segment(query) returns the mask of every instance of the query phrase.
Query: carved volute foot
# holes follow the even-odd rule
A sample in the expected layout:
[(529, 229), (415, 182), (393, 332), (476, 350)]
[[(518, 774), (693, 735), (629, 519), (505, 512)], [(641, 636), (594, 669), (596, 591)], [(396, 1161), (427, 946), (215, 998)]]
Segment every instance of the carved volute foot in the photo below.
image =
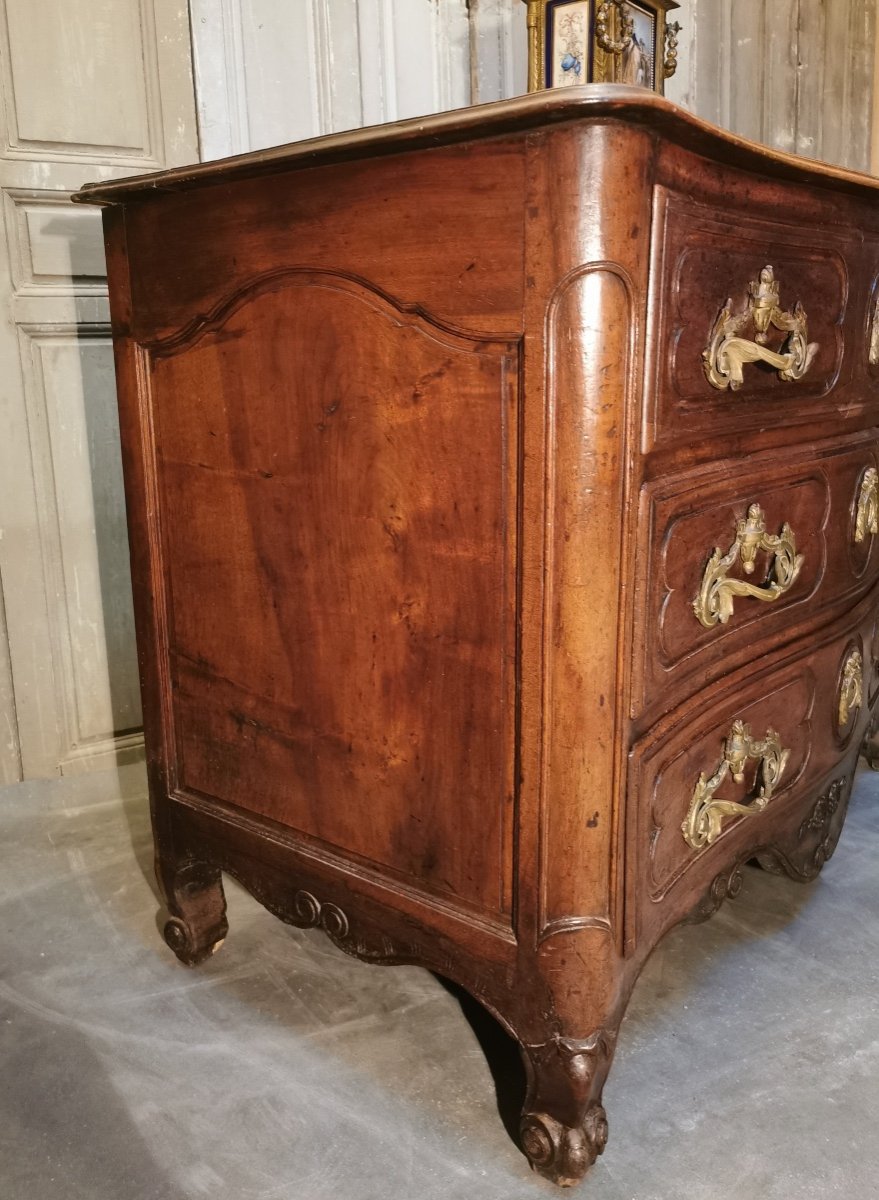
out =
[(218, 951), (224, 942), (228, 926), (225, 920), (215, 929), (206, 934), (202, 930), (197, 933), (181, 919), (172, 917), (164, 925), (163, 936), (168, 946), (186, 966), (197, 966)]
[(869, 766), (873, 770), (879, 770), (879, 730), (872, 729), (866, 737), (861, 747), (861, 754)]
[(612, 1058), (615, 1032), (602, 1030), (585, 1041), (558, 1038), (541, 1046), (522, 1047), (529, 1078), (529, 1089), (520, 1124), (521, 1145), (534, 1170), (560, 1186), (572, 1186), (581, 1180), (607, 1143), (608, 1127), (605, 1111), (600, 1102), (601, 1092)]
[(700, 923), (713, 916), (727, 900), (734, 900), (740, 894), (743, 884), (743, 876), (740, 863), (736, 863), (732, 868), (718, 874), (714, 879), (708, 891), (684, 923), (695, 924)]
[(834, 852), (840, 837), (852, 784), (851, 777), (841, 777), (831, 783), (818, 798), (798, 829), (793, 839), (784, 840), (756, 856), (758, 862), (766, 870), (775, 874), (785, 874), (800, 882), (809, 882), (816, 878)]
[(188, 966), (195, 966), (206, 960), (220, 948), (228, 931), (225, 898), (220, 871), (201, 863), (189, 862), (171, 872), (160, 863), (157, 873), (163, 885), (170, 914), (163, 931), (165, 941), (181, 962)]
[(607, 1140), (608, 1129), (605, 1111), (601, 1105), (595, 1105), (586, 1115), (581, 1126), (566, 1126), (547, 1114), (531, 1113), (523, 1116), (521, 1124), (521, 1143), (533, 1169), (561, 1187), (572, 1186), (581, 1180), (598, 1155), (602, 1153)]

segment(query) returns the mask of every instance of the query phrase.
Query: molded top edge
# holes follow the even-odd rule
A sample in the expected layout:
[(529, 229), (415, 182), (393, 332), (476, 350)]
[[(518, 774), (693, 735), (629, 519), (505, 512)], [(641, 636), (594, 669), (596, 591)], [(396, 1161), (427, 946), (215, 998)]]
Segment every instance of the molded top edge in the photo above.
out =
[(164, 193), (341, 161), (349, 161), (539, 129), (572, 120), (619, 120), (650, 129), (715, 160), (779, 178), (847, 192), (866, 193), (875, 199), (879, 178), (773, 150), (714, 126), (646, 89), (613, 84), (591, 84), (563, 89), (551, 89), (515, 98), (393, 123), (351, 130), (207, 162), (114, 180), (87, 184), (71, 198), (74, 202), (90, 204), (116, 204)]

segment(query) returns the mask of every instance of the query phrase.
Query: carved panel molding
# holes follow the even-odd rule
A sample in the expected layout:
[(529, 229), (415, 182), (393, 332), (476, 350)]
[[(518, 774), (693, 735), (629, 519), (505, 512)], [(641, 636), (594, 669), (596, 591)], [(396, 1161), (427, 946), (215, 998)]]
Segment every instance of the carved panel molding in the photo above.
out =
[[(309, 798), (326, 790), (399, 806), (415, 804), (424, 771), (446, 779), (450, 796), (465, 778), (474, 800), (465, 812), (481, 856), (492, 863), (481, 892), (472, 892), (473, 871), (466, 861), (435, 859), (436, 826), (452, 821), (452, 807), (411, 820), (393, 845), (362, 822), (353, 846), (358, 862), (394, 872), (412, 887), (480, 920), (508, 927), (512, 901), (512, 839), (508, 817), (489, 823), (489, 811), (507, 812), (506, 798), (514, 793), (511, 707), (515, 684), (517, 410), (520, 343), (452, 332), (417, 305), (401, 305), (365, 280), (338, 272), (287, 268), (255, 276), (179, 329), (141, 348), (143, 431), (158, 511), (169, 488), (193, 507), (192, 527), (154, 529), (157, 615), (165, 632), (160, 657), (164, 688), (176, 698), (176, 721), (168, 728), (180, 789), (210, 796), (228, 794), (244, 809), (272, 817), (282, 804), (296, 803), (297, 827), (323, 847), (351, 843), (355, 820), (340, 808), (323, 812)], [(242, 587), (227, 588), (223, 566), (232, 554), (219, 544), (205, 563), (198, 531), (221, 494), (229, 546), (252, 562), (275, 606), (257, 644), (232, 655), (211, 641), (211, 597), (226, 586), (227, 604), (243, 612), (265, 601)], [(284, 332), (276, 344), (291, 397), (283, 424), (265, 417), (274, 397), (249, 375), (246, 407), (229, 406), (206, 383), (221, 366), (228, 381), (246, 369), (233, 351), (251, 324)], [(229, 777), (215, 756), (204, 756), (198, 731), (210, 719), (220, 741), (246, 740), (266, 752), (266, 762), (284, 761), (288, 778), (283, 794), (265, 784), (258, 754), (244, 777)], [(447, 728), (442, 761), (423, 761), (431, 741), (417, 716), (398, 729), (404, 698), (430, 686)], [(473, 742), (467, 712), (443, 703), (445, 678), (470, 678), (470, 703), (492, 713), (492, 741)], [(488, 479), (481, 491), (461, 475), (452, 429), (476, 430)], [(466, 550), (449, 560), (446, 537), (432, 535), (427, 517), (438, 504), (429, 481), (440, 470), (448, 481), (442, 503)], [(313, 527), (292, 526), (283, 516), (324, 488), (332, 498)], [(373, 630), (344, 615), (349, 577), (378, 612)], [(350, 695), (313, 689), (331, 655), (349, 675)], [(352, 387), (345, 354), (373, 362), (373, 388)], [(439, 560), (459, 581), (450, 599), (427, 593)], [(306, 610), (314, 614), (314, 638), (289, 646), (286, 633)], [(318, 574), (289, 564), (312, 561), (337, 544), (340, 563)], [(397, 669), (379, 677), (369, 668), (377, 638)], [(305, 379), (298, 344), (321, 364), (319, 388)], [(174, 588), (183, 577), (195, 588), (186, 610), (173, 607)], [(490, 598), (499, 605), (497, 626), (487, 636), (480, 625)], [(266, 696), (255, 681), (262, 664), (275, 675), (274, 696)], [(327, 725), (350, 731), (345, 739), (301, 732)], [(361, 573), (367, 545), (384, 572)], [(324, 738), (319, 756), (301, 751), (308, 736)], [(457, 601), (463, 591), (486, 598), (463, 611)], [(183, 411), (170, 402), (184, 389), (192, 400)], [(333, 464), (345, 460), (349, 473), (342, 487)], [(327, 464), (310, 475), (299, 459)], [(327, 641), (320, 664), (311, 640)], [(361, 531), (353, 545), (346, 521)], [(221, 674), (214, 665), (222, 653), (228, 661)]]

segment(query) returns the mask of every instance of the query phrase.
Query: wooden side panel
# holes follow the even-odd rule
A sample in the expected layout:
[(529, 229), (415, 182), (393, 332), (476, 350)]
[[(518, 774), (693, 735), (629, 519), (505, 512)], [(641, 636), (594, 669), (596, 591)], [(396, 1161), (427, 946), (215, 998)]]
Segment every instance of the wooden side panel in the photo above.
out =
[(336, 274), (280, 273), (238, 291), (204, 330), (153, 351), (151, 377), (169, 612), (170, 665), (179, 787), (231, 802), (489, 915), (509, 906), (515, 639), (515, 521), (517, 345), (453, 337), (392, 305), (374, 290)]
[[(151, 338), (163, 330), (171, 331), (211, 308), (220, 297), (264, 271), (286, 268), (340, 268), (367, 280), (405, 305), (423, 307), (437, 322), (482, 333), (521, 331), (524, 162), (522, 139), (501, 139), (492, 142), (453, 146), (254, 179), (164, 197), (160, 203), (141, 203), (129, 212), (133, 299), (137, 336)], [(156, 246), (173, 269), (156, 271)]]

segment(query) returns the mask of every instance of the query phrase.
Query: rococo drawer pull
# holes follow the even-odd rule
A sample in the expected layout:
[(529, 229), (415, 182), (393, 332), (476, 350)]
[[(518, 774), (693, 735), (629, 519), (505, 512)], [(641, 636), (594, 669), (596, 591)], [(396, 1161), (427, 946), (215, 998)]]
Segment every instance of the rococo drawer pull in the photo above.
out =
[(870, 364), (874, 366), (879, 365), (879, 299), (878, 297), (874, 306), (870, 326), (870, 336), (868, 352), (868, 360)]
[(840, 687), (840, 694), (838, 710), (838, 723), (840, 728), (846, 726), (854, 712), (860, 708), (863, 700), (863, 662), (861, 652), (854, 649), (849, 655), (844, 665)]
[(854, 542), (859, 543), (864, 541), (868, 533), (872, 535), (879, 533), (879, 473), (876, 468), (870, 467), (865, 470), (860, 482), (857, 502), (854, 537)]
[[(766, 533), (765, 517), (762, 508), (755, 503), (748, 507), (747, 517), (738, 522), (736, 539), (726, 554), (722, 554), (719, 547), (715, 547), (706, 567), (699, 593), (693, 603), (695, 615), (704, 626), (711, 627), (719, 623), (726, 624), (733, 612), (733, 597), (748, 596), (766, 602), (775, 601), (790, 588), (798, 577), (804, 556), (796, 553), (795, 536), (786, 522), (777, 536)], [(771, 580), (762, 587), (743, 580), (728, 578), (727, 573), (740, 558), (745, 574), (753, 574), (755, 567), (755, 558), (758, 550), (775, 554)]]
[[(770, 801), (784, 771), (790, 751), (782, 748), (779, 735), (769, 728), (764, 739), (759, 741), (752, 739), (749, 726), (737, 719), (725, 741), (724, 758), (709, 779), (700, 773), (687, 816), (681, 827), (685, 841), (695, 850), (710, 845), (719, 837), (724, 818), (754, 815), (762, 811)], [(743, 782), (745, 765), (750, 758), (761, 759), (758, 774), (760, 790), (748, 805), (715, 798), (716, 792), (730, 774), (737, 783)]]
[[(808, 343), (807, 320), (801, 301), (797, 302), (792, 312), (780, 309), (779, 287), (772, 265), (766, 265), (749, 285), (750, 298), (746, 309), (737, 315), (732, 313), (732, 299), (728, 299), (713, 326), (707, 346), (702, 355), (705, 373), (710, 384), (720, 390), (737, 390), (743, 384), (743, 368), (746, 363), (761, 361), (775, 368), (782, 380), (791, 381), (801, 379), (807, 371), (818, 349), (818, 343)], [(788, 334), (778, 351), (769, 349), (766, 345), (770, 327)], [(750, 321), (755, 329), (755, 340), (751, 341), (739, 335)]]

